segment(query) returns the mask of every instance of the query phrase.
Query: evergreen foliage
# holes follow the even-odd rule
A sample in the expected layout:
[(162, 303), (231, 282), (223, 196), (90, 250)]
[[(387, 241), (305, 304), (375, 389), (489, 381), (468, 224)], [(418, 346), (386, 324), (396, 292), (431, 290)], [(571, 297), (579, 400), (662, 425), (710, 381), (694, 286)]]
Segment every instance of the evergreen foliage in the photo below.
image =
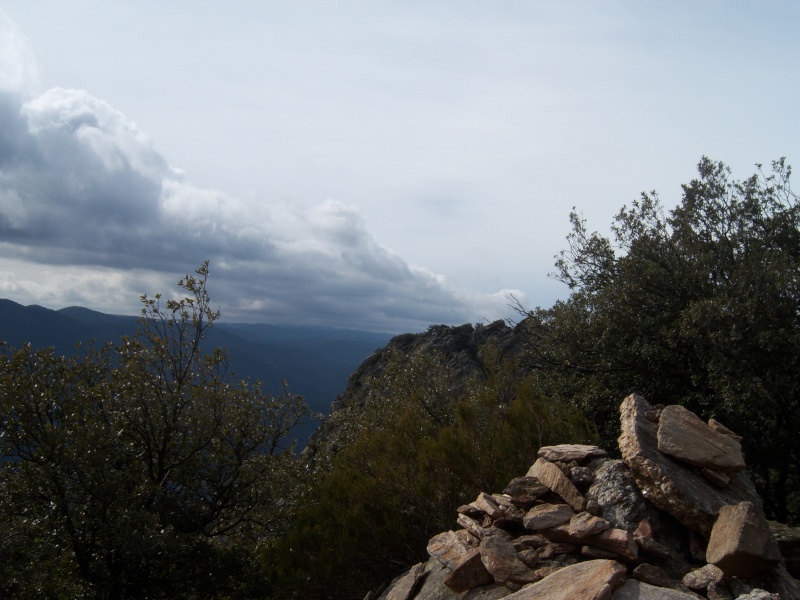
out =
[(432, 535), (454, 527), (457, 507), (473, 500), (482, 490), (502, 490), (511, 479), (530, 467), (541, 444), (593, 441), (592, 433), (575, 406), (543, 398), (535, 388), (533, 376), (521, 374), (517, 366), (488, 344), (481, 352), (483, 372), (465, 379), (455, 375), (442, 354), (427, 352), (408, 355), (395, 351), (380, 379), (386, 394), (347, 419), (353, 426), (344, 449), (329, 458), (327, 471), (317, 473), (305, 508), (298, 512), (292, 532), (269, 552), (269, 562), (280, 567), (275, 584), (282, 592), (281, 598), (360, 598), (415, 563), (427, 560), (426, 545)]
[(4, 597), (51, 598), (250, 598), (266, 593), (255, 553), (259, 544), (282, 531), (282, 508), (291, 502), (293, 455), (286, 443), (292, 428), (306, 417), (303, 401), (287, 393), (279, 397), (266, 396), (259, 387), (228, 380), (224, 353), (202, 354), (201, 345), (205, 331), (220, 315), (210, 307), (206, 286), (208, 268), (206, 264), (179, 283), (189, 295), (179, 301), (145, 297), (141, 326), (135, 338), (70, 357), (55, 356), (51, 350), (6, 349), (0, 357), (0, 497), (0, 594)]
[(646, 194), (616, 215), (610, 238), (588, 230), (585, 220), (573, 211), (567, 248), (557, 258), (557, 277), (573, 290), (568, 300), (531, 312), (522, 324), (531, 338), (529, 365), (538, 371), (545, 390), (556, 396), (574, 398), (601, 433), (607, 448), (618, 434), (617, 408), (623, 396), (636, 391), (655, 403), (679, 403), (708, 418), (713, 416), (743, 436), (748, 462), (770, 517), (793, 522), (800, 520), (800, 377), (800, 203), (790, 187), (791, 168), (782, 160), (774, 162), (768, 175), (761, 170), (744, 181), (733, 180), (726, 165), (703, 158), (698, 166), (699, 177), (683, 187), (682, 202), (666, 214), (655, 193)]

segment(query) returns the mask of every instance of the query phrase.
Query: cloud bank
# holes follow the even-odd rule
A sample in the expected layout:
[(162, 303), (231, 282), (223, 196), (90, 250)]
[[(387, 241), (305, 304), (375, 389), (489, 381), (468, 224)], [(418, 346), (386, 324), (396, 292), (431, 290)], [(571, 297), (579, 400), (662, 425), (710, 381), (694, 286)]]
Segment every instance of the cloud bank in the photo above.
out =
[(244, 201), (216, 190), (196, 188), (181, 171), (172, 167), (135, 123), (107, 103), (82, 90), (55, 88), (35, 94), (36, 65), (24, 36), (0, 13), (0, 39), (4, 39), (0, 73), (10, 73), (0, 83), (0, 296), (51, 305), (81, 304), (108, 311), (131, 312), (140, 294), (172, 290), (178, 277), (209, 259), (211, 263), (210, 293), (229, 321), (310, 323), (398, 331), (421, 329), (431, 323), (455, 323), (497, 319), (508, 314), (506, 290), (487, 295), (454, 288), (444, 277), (409, 263), (376, 240), (357, 207), (329, 199), (309, 211), (270, 201)]

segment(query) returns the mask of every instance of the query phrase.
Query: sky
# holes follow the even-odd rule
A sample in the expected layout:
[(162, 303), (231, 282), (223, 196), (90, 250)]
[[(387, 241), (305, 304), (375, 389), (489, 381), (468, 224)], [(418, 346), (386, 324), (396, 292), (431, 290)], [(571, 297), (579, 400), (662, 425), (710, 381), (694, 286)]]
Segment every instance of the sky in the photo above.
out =
[(494, 1), (268, 0), (192, 1), (0, 0), (0, 297), (56, 309), (76, 304), (116, 314), (139, 314), (141, 294), (175, 295), (177, 278), (210, 260), (209, 290), (225, 321), (312, 324), (390, 332), (421, 331), (431, 324), (477, 323), (512, 317), (510, 294), (528, 308), (549, 306), (569, 291), (548, 275), (569, 231), (569, 214), (574, 206), (595, 230), (607, 232), (615, 214), (644, 191), (657, 190), (667, 209), (680, 201), (681, 185), (691, 180), (702, 155), (726, 162), (740, 179), (780, 156), (800, 164), (800, 121), (797, 117), (800, 6), (797, 2), (690, 1)]

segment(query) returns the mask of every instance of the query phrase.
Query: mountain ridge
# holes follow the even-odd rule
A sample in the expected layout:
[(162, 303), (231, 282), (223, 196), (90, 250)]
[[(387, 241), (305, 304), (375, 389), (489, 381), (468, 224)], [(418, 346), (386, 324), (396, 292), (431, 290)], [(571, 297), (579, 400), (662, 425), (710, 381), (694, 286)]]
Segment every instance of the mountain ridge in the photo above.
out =
[[(208, 330), (205, 342), (207, 352), (218, 347), (226, 349), (234, 378), (262, 382), (266, 391), (277, 394), (282, 393), (282, 381), (286, 381), (291, 392), (301, 395), (316, 414), (327, 414), (335, 398), (345, 389), (348, 378), (370, 355), (388, 343), (393, 334), (330, 327), (235, 323), (221, 321)], [(98, 345), (119, 342), (124, 335), (134, 335), (140, 317), (107, 314), (78, 306), (72, 306), (55, 310), (36, 305), (25, 306), (9, 299), (0, 299), (0, 340), (15, 348), (29, 342), (34, 348), (53, 347), (57, 354), (67, 355), (75, 352), (78, 344), (85, 344), (92, 340)], [(303, 447), (318, 423), (314, 422), (296, 432), (299, 448)]]

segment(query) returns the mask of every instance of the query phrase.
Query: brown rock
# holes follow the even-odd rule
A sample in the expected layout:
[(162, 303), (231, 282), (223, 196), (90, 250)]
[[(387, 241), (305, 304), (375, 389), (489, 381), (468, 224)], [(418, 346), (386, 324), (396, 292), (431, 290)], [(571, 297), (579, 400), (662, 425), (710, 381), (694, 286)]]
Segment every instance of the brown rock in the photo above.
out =
[(543, 485), (536, 477), (517, 477), (510, 482), (504, 491), (510, 498), (512, 503), (523, 508), (530, 508), (540, 498), (550, 491), (548, 487)]
[(613, 552), (628, 560), (634, 561), (638, 556), (638, 547), (631, 533), (625, 530), (612, 528), (591, 536), (574, 536), (569, 533), (569, 528), (566, 524), (541, 531), (544, 536), (555, 542), (582, 545), (587, 545)]
[(550, 543), (550, 541), (544, 536), (540, 534), (533, 534), (531, 535), (525, 535), (519, 536), (513, 539), (512, 542), (516, 550), (520, 551), (527, 548), (539, 548)]
[(634, 537), (638, 536), (650, 538), (654, 538), (654, 533), (652, 527), (650, 523), (647, 519), (642, 519), (639, 523), (637, 527), (634, 532)]
[(540, 549), (529, 548), (517, 552), (517, 558), (530, 568), (534, 568), (539, 561), (540, 555)]
[(709, 418), (708, 423), (709, 427), (720, 433), (727, 435), (731, 437), (736, 441), (741, 442), (743, 438), (732, 431), (713, 418)]
[(674, 550), (649, 537), (634, 534), (634, 538), (640, 550), (640, 554), (651, 560), (656, 560), (673, 578), (681, 578), (688, 572), (690, 567), (682, 555)]
[(662, 588), (673, 589), (693, 597), (701, 598), (679, 580), (673, 578), (663, 569), (655, 565), (647, 563), (642, 563), (635, 568), (632, 573), (633, 577), (639, 581)]
[(430, 556), (436, 559), (444, 565), (451, 569), (455, 568), (473, 549), (456, 532), (450, 531), (439, 534), (431, 538), (427, 546), (427, 551)]
[(532, 570), (518, 558), (515, 548), (510, 541), (500, 536), (492, 535), (483, 540), (480, 547), (481, 561), (497, 583), (529, 583), (537, 580)]
[(625, 573), (625, 567), (613, 560), (591, 560), (565, 567), (549, 575), (540, 581), (533, 583), (506, 597), (507, 600), (607, 600)]
[(724, 575), (722, 571), (716, 566), (712, 564), (706, 564), (705, 566), (690, 572), (685, 575), (682, 580), (683, 584), (692, 589), (705, 591), (713, 583), (718, 583), (722, 582)]
[(621, 435), (619, 439), (620, 451), (644, 496), (660, 509), (666, 512), (691, 529), (695, 529), (708, 536), (721, 506), (748, 500), (761, 507), (760, 500), (750, 479), (744, 471), (733, 475), (727, 488), (721, 489), (676, 460), (659, 452), (657, 440), (657, 426), (646, 419), (643, 413), (652, 408), (645, 399), (637, 395), (631, 395), (624, 400), (621, 407)]
[(547, 545), (540, 549), (540, 554), (539, 558), (543, 560), (557, 556), (571, 553), (576, 551), (578, 547), (574, 544), (549, 542)]
[(727, 474), (717, 470), (708, 468), (704, 468), (702, 472), (705, 477), (710, 481), (716, 485), (721, 488), (725, 488), (730, 482), (730, 476)]
[(571, 535), (578, 537), (583, 537), (593, 535), (605, 530), (611, 528), (611, 524), (606, 520), (588, 513), (584, 511), (573, 516), (570, 520), (568, 526), (568, 530)]
[[(450, 575), (450, 570), (432, 558), (425, 564), (425, 570), (412, 600), (453, 600), (457, 598), (461, 600), (496, 600), (507, 595), (509, 591), (506, 587), (491, 583), (482, 585), (464, 593), (457, 594), (444, 585), (445, 578)], [(385, 600), (393, 588), (389, 587), (379, 598)]]
[(488, 528), (483, 527), (480, 523), (464, 514), (459, 514), (457, 518), (457, 523), (466, 530), (479, 539), (483, 539)]
[(444, 580), (444, 584), (456, 593), (461, 593), (479, 586), (484, 585), (493, 581), (492, 577), (486, 569), (481, 559), (480, 549), (475, 549), (458, 564)]
[(619, 560), (620, 555), (616, 553), (591, 546), (584, 545), (580, 549), (581, 556), (587, 559), (604, 559)]
[(413, 597), (419, 582), (423, 574), (425, 566), (423, 562), (411, 568), (393, 587), (387, 596), (385, 600), (408, 600)]
[(457, 508), (457, 513), (465, 515), (477, 521), (482, 519), (485, 514), (483, 511), (472, 504), (468, 504), (466, 505), (462, 505)]
[(698, 596), (680, 591), (656, 586), (634, 579), (630, 579), (621, 587), (615, 591), (611, 597), (611, 600), (695, 600)]
[(659, 421), (657, 438), (659, 450), (693, 466), (704, 467), (727, 473), (733, 473), (741, 471), (746, 467), (741, 448), (741, 444), (729, 436), (714, 430), (688, 409), (678, 405), (670, 405), (663, 410)]
[(530, 469), (527, 475), (535, 477), (543, 484), (559, 496), (573, 508), (577, 513), (586, 509), (586, 500), (571, 481), (568, 478), (557, 466), (543, 459), (539, 458)]
[(773, 539), (768, 524), (762, 514), (749, 502), (745, 501), (733, 506), (724, 506), (720, 509), (719, 516), (713, 527), (706, 552), (707, 561), (717, 566), (728, 576), (751, 577), (771, 570), (780, 562), (781, 558), (777, 545)]
[(541, 447), (538, 452), (538, 456), (552, 462), (558, 461), (568, 463), (572, 461), (580, 462), (588, 458), (601, 457), (609, 456), (606, 451), (596, 446), (590, 445), (568, 444), (561, 445)]
[(532, 531), (536, 531), (553, 527), (568, 522), (575, 514), (571, 507), (565, 504), (540, 504), (530, 509), (523, 519), (523, 524), (525, 528)]
[(774, 521), (769, 521), (769, 526), (773, 536), (785, 561), (786, 567), (789, 573), (796, 578), (800, 578), (800, 527), (793, 527)]
[(482, 511), (493, 519), (500, 518), (504, 514), (503, 513), (495, 500), (492, 496), (484, 492), (481, 492), (475, 501), (470, 505)]

